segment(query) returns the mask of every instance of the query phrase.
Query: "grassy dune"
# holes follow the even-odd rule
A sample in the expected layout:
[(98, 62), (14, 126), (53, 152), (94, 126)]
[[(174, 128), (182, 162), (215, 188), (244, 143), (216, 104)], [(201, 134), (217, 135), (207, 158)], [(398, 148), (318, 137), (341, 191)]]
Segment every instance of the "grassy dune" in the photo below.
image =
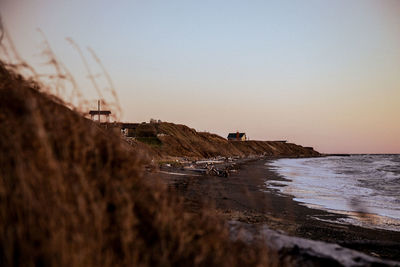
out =
[[(121, 139), (119, 134), (105, 131), (79, 114), (65, 107), (62, 102), (40, 91), (40, 87), (32, 81), (28, 81), (8, 70), (0, 62), (0, 266), (7, 266), (181, 266), (246, 266), (269, 265), (277, 262), (274, 254), (261, 245), (249, 246), (238, 241), (232, 242), (222, 221), (206, 208), (196, 215), (184, 213), (181, 199), (163, 185), (156, 183), (149, 184), (144, 177), (143, 166), (146, 160), (142, 153)], [(174, 142), (180, 142), (186, 154), (199, 142), (209, 144), (206, 140), (207, 135), (194, 133), (190, 129), (182, 127), (183, 133), (197, 137), (185, 143), (182, 138), (176, 138)], [(194, 149), (193, 156), (209, 156), (217, 154), (218, 150), (213, 145), (201, 151)], [(216, 136), (210, 135), (226, 147), (226, 153), (235, 153), (239, 149)], [(164, 139), (161, 151), (180, 146)], [(172, 134), (165, 123), (165, 131)]]
[(235, 142), (231, 142), (215, 134), (203, 132), (198, 132), (184, 125), (163, 122), (161, 123), (146, 125), (147, 128), (151, 126), (154, 128), (152, 131), (159, 134), (158, 139), (160, 140), (160, 144), (156, 146), (151, 146), (150, 150), (157, 155), (161, 157), (166, 157), (170, 156), (175, 157), (184, 157), (204, 158), (218, 156), (240, 156), (259, 155), (263, 154), (271, 156), (286, 156), (290, 157), (305, 156), (317, 156), (320, 154), (312, 149), (303, 147), (295, 144), (272, 141), (257, 141)]

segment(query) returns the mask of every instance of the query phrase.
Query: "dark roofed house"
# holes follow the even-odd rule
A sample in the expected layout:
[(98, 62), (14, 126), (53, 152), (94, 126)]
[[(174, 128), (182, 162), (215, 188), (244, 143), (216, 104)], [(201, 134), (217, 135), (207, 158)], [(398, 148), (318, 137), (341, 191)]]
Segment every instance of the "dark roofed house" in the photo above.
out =
[(121, 132), (124, 136), (129, 137), (136, 137), (136, 130), (139, 125), (139, 123), (120, 123), (120, 126)]
[(238, 132), (234, 133), (229, 133), (227, 139), (230, 141), (246, 141), (246, 135), (245, 133), (241, 133)]

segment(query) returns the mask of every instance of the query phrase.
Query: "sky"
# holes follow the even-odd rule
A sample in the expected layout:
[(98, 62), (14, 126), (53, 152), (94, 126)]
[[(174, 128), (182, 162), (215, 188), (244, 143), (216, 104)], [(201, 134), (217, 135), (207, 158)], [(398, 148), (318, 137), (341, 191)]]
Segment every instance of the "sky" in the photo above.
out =
[[(331, 1), (309, 0), (243, 1), (137, 0), (124, 1), (96, 0), (89, 1), (67, 0), (0, 0), (0, 15), (20, 54), (38, 70), (45, 69), (40, 51), (43, 47), (42, 39), (37, 29), (42, 29), (58, 58), (71, 70), (87, 98), (93, 100), (98, 98), (78, 54), (66, 40), (68, 36), (80, 45), (91, 66), (97, 68), (86, 47), (91, 47), (102, 61), (112, 78), (118, 93), (123, 114), (120, 120), (130, 122), (142, 122), (153, 118), (186, 125), (200, 131), (209, 131), (226, 137), (229, 132), (244, 131), (251, 140), (285, 140), (306, 146), (311, 146), (323, 153), (400, 153), (400, 0), (339, 0)], [(106, 87), (104, 79), (98, 78), (99, 85)]]

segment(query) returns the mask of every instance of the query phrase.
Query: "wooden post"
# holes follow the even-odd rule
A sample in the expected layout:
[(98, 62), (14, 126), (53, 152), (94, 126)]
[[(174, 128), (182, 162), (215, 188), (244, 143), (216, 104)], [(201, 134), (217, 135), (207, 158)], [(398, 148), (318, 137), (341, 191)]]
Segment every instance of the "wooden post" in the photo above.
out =
[(98, 120), (100, 124), (100, 100), (98, 100)]

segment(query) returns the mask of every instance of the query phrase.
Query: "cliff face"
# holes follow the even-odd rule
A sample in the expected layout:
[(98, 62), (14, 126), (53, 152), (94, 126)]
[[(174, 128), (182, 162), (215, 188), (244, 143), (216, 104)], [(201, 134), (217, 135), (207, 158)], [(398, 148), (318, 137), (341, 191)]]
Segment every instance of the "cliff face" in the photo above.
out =
[(184, 125), (163, 122), (163, 123), (152, 124), (157, 133), (158, 145), (152, 145), (152, 149), (158, 156), (163, 157), (169, 156), (176, 157), (187, 157), (204, 158), (218, 156), (223, 156), (227, 157), (234, 156), (265, 155), (274, 156), (297, 157), (317, 156), (321, 154), (311, 148), (306, 148), (296, 144), (273, 141), (230, 141), (215, 134), (202, 132), (198, 132)]

